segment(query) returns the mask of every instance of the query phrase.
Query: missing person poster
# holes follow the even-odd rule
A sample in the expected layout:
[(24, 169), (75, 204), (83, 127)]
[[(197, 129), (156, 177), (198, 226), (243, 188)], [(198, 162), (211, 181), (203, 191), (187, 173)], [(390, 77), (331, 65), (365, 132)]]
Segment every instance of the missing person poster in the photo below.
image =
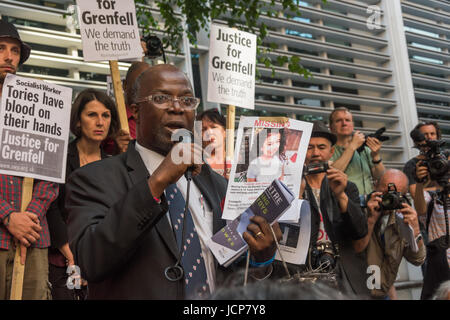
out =
[[(245, 117), (241, 116), (237, 136), (235, 153), (229, 180), (222, 219), (233, 220), (248, 208), (263, 191), (276, 179), (282, 181), (297, 198), (299, 194), (302, 176), (303, 167), (312, 130), (313, 123), (300, 121), (282, 117), (267, 118), (263, 117)], [(297, 221), (300, 208), (296, 213)]]
[(210, 34), (210, 44), (208, 72), (208, 83), (207, 100), (210, 102), (220, 103), (233, 105), (250, 109), (254, 109), (255, 81), (256, 48), (257, 44), (257, 39), (256, 35), (223, 26), (212, 24)]
[(143, 52), (140, 41), (140, 36), (136, 16), (134, 0), (77, 0), (79, 23), (83, 49), (83, 56), (85, 61), (122, 60), (140, 58), (143, 56)]
[(0, 174), (5, 174), (28, 177), (60, 183), (64, 183), (65, 179), (67, 150), (69, 131), (72, 89), (39, 80), (8, 74), (4, 82), (1, 99), (0, 116)]

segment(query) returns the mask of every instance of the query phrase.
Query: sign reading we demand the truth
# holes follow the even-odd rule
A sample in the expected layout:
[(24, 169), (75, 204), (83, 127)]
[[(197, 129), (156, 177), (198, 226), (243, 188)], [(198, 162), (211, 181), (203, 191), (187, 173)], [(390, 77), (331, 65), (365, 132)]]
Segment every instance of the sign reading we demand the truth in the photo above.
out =
[(79, 23), (82, 40), (83, 50), (83, 56), (85, 61), (92, 61), (113, 60), (142, 58), (143, 52), (140, 42), (140, 37), (136, 17), (134, 0), (77, 0)]
[(254, 109), (255, 79), (256, 48), (257, 42), (256, 35), (230, 28), (213, 24), (211, 25), (210, 40), (210, 46), (208, 72), (208, 90), (207, 101), (233, 105), (250, 109)]
[(67, 149), (69, 130), (72, 89), (29, 78), (8, 74), (4, 82), (2, 93), (0, 109), (0, 173), (33, 178), (61, 183), (65, 181)]

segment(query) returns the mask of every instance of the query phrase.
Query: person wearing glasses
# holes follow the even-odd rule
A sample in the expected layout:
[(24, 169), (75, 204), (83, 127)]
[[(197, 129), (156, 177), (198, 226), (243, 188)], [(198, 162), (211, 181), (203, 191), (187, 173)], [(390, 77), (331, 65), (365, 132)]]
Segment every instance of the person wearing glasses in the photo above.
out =
[[(135, 98), (131, 108), (137, 124), (137, 139), (129, 144), (127, 152), (81, 168), (72, 174), (66, 186), (67, 193), (66, 206), (69, 216), (68, 222), (70, 246), (83, 277), (89, 282), (89, 299), (171, 299), (204, 298), (214, 291), (216, 287), (237, 265), (226, 268), (219, 267), (207, 245), (207, 240), (227, 223), (221, 219), (221, 204), (226, 192), (226, 180), (201, 161), (202, 147), (191, 143), (177, 143), (173, 137), (179, 129), (193, 130), (196, 109), (201, 100), (193, 96), (192, 86), (186, 75), (173, 65), (164, 64), (154, 66), (143, 72), (137, 79), (135, 85)], [(263, 279), (270, 276), (276, 248), (275, 240), (266, 219), (255, 216), (243, 236), (249, 245), (251, 270), (249, 278)], [(190, 169), (193, 177), (187, 194), (188, 183), (184, 173)], [(281, 238), (279, 227), (274, 226), (276, 237)], [(189, 194), (189, 206), (185, 209)]]

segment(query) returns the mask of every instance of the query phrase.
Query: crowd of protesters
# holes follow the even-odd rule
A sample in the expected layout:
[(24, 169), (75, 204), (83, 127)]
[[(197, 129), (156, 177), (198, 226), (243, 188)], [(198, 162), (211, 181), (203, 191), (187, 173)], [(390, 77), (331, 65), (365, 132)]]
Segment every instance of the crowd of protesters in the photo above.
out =
[[(114, 101), (101, 91), (88, 88), (77, 95), (72, 106), (70, 128), (74, 138), (68, 146), (65, 184), (35, 180), (31, 203), (21, 212), (20, 203), (23, 178), (0, 174), (0, 299), (8, 299), (11, 290), (14, 255), (16, 246), (28, 248), (20, 258), (25, 267), (22, 299), (201, 299), (233, 296), (233, 290), (226, 292), (227, 280), (240, 274), (246, 266), (245, 256), (226, 268), (218, 264), (207, 245), (207, 240), (227, 223), (221, 217), (230, 169), (225, 153), (225, 118), (215, 109), (195, 115), (201, 100), (194, 96), (192, 85), (186, 75), (175, 66), (167, 64), (152, 66), (136, 61), (129, 69), (123, 85), (130, 131), (121, 130)], [(448, 228), (448, 172), (436, 178), (427, 165), (431, 142), (440, 139), (442, 133), (435, 122), (417, 124), (411, 136), (421, 153), (406, 163), (403, 171), (386, 168), (381, 157), (382, 141), (355, 130), (352, 112), (345, 108), (337, 108), (330, 114), (328, 126), (319, 120), (314, 123), (305, 161), (306, 165), (328, 163), (329, 169), (302, 177), (301, 197), (311, 203), (311, 234), (306, 265), (284, 265), (274, 259), (282, 232), (277, 222), (271, 227), (263, 217), (253, 216), (243, 236), (249, 247), (249, 277), (257, 291), (268, 293), (284, 283), (292, 293), (298, 288), (295, 298), (302, 299), (299, 282), (315, 275), (309, 285), (325, 297), (367, 299), (396, 299), (395, 281), (403, 258), (417, 266), (423, 266), (424, 277), (422, 299), (445, 299), (449, 297), (450, 259)], [(14, 74), (30, 55), (30, 47), (24, 43), (13, 24), (0, 20), (0, 94), (6, 74)], [(266, 178), (259, 169), (265, 165), (278, 167), (284, 153), (280, 132), (274, 130), (267, 138), (247, 175), (248, 183), (284, 178), (282, 172)], [(173, 143), (172, 134), (180, 129), (194, 130), (194, 120), (202, 121), (201, 132), (203, 146), (193, 143)], [(411, 228), (415, 244), (403, 236), (403, 225)], [(181, 163), (174, 161), (174, 154), (188, 154), (188, 160)], [(284, 272), (289, 270), (298, 277), (287, 280)], [(323, 280), (326, 286), (313, 287), (316, 279)], [(393, 197), (399, 201), (394, 207), (387, 201)], [(185, 208), (185, 199), (190, 196), (189, 208)], [(185, 190), (190, 184), (190, 194)]]

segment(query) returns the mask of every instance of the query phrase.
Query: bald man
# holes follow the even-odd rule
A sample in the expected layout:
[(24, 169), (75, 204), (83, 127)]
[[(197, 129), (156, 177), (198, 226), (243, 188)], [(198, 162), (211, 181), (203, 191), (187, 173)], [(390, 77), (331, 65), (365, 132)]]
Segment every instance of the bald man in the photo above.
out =
[[(395, 281), (400, 264), (403, 257), (409, 262), (417, 266), (421, 265), (425, 261), (426, 251), (423, 241), (420, 236), (418, 217), (416, 212), (408, 203), (402, 203), (401, 208), (394, 210), (385, 210), (381, 208), (382, 197), (390, 190), (395, 190), (400, 193), (401, 197), (406, 200), (405, 195), (408, 191), (408, 178), (403, 172), (395, 169), (388, 169), (381, 177), (374, 192), (370, 194), (367, 204), (368, 222), (368, 233), (366, 237), (355, 242), (355, 249), (360, 252), (366, 250), (367, 260), (369, 267), (379, 267), (380, 275), (380, 279), (371, 285), (371, 293), (374, 298), (383, 299), (387, 299)], [(401, 223), (406, 223), (413, 229), (415, 240), (417, 243), (419, 250), (414, 252), (405, 239), (401, 237), (399, 227)], [(403, 216), (403, 221), (397, 217), (399, 213)]]
[(126, 151), (129, 143), (131, 140), (136, 138), (136, 121), (130, 108), (133, 103), (134, 92), (133, 88), (137, 78), (141, 73), (150, 68), (150, 65), (145, 62), (133, 62), (127, 72), (125, 80), (123, 83), (124, 96), (129, 129), (129, 133), (121, 129), (114, 138), (107, 138), (102, 144), (102, 148), (107, 154), (114, 155), (122, 153)]
[[(89, 297), (93, 299), (178, 299), (206, 297), (229, 270), (219, 267), (207, 245), (208, 239), (226, 224), (221, 218), (221, 204), (226, 194), (226, 180), (201, 161), (202, 147), (191, 143), (176, 143), (173, 135), (180, 129), (193, 130), (196, 108), (200, 101), (194, 97), (191, 83), (183, 72), (171, 65), (156, 65), (143, 72), (137, 79), (136, 98), (131, 106), (137, 125), (137, 141), (131, 142), (126, 153), (78, 169), (69, 179), (67, 185), (67, 203), (70, 246), (82, 275), (89, 282)], [(259, 279), (270, 276), (276, 245), (267, 221), (261, 217), (254, 217), (243, 237), (248, 244), (252, 260), (257, 267), (251, 275)], [(190, 186), (189, 211), (184, 211), (187, 192), (187, 180), (185, 172), (192, 167), (192, 182)], [(187, 153), (191, 155), (178, 162), (181, 156)], [(281, 238), (281, 230), (275, 228), (279, 238)]]

